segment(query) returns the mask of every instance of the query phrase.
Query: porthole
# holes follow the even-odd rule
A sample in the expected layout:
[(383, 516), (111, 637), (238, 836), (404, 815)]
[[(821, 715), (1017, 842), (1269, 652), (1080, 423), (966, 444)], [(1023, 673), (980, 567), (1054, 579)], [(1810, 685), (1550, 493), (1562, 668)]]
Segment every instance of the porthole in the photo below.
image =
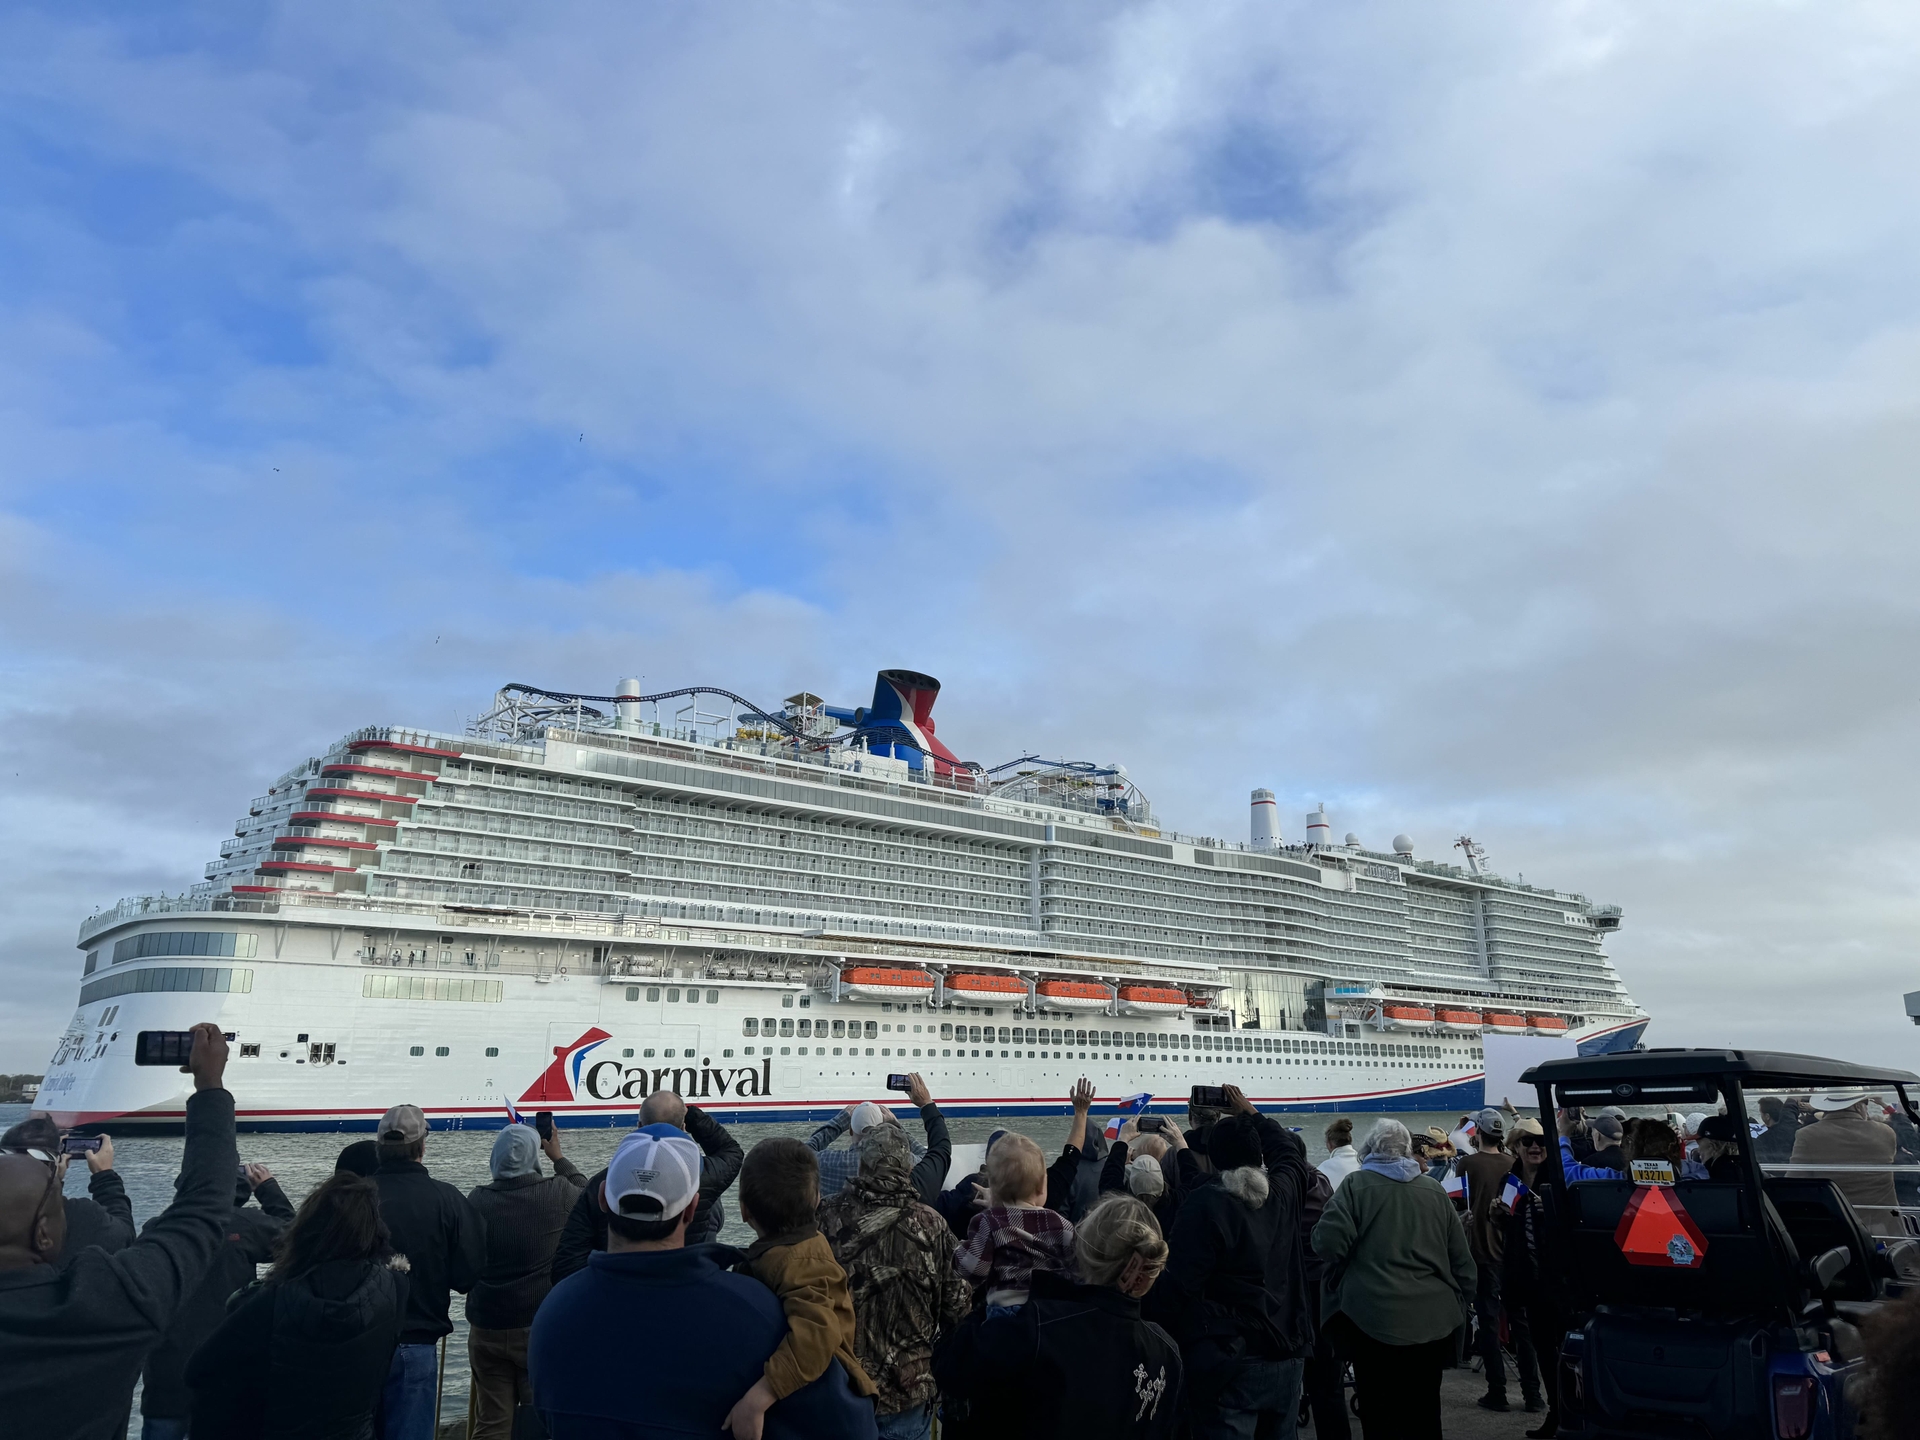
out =
[[(423, 1056), (425, 1052), (423, 1046), (411, 1046), (409, 1052), (410, 1056), (417, 1057)], [(283, 1058), (286, 1052), (282, 1052)]]
[(435, 1048), (435, 1053), (436, 1057), (446, 1057), (450, 1055), (450, 1048), (445, 1046), (441, 1046)]
[(492, 1058), (498, 1057), (500, 1052), (498, 1046), (490, 1046), (485, 1049), (485, 1057)]

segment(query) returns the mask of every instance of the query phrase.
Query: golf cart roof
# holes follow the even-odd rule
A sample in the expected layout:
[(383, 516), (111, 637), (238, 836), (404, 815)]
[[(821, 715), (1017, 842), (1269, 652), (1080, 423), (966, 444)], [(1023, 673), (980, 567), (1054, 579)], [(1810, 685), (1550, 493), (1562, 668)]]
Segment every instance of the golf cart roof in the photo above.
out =
[(1773, 1084), (1806, 1085), (1810, 1082), (1841, 1085), (1920, 1085), (1920, 1076), (1896, 1068), (1865, 1065), (1822, 1057), (1757, 1050), (1673, 1048), (1651, 1049), (1589, 1057), (1548, 1060), (1530, 1068), (1520, 1077), (1523, 1084), (1586, 1084), (1647, 1079), (1679, 1079), (1737, 1075), (1745, 1086)]

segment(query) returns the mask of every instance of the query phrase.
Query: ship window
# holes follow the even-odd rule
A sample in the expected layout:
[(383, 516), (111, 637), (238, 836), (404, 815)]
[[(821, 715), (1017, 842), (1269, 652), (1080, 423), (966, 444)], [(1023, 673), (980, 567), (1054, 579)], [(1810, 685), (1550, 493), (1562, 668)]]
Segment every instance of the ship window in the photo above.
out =
[(731, 1048), (727, 1048), (722, 1051), (723, 1058), (733, 1058), (734, 1052)]
[(871, 1021), (865, 1022), (865, 1038), (869, 1039), (873, 1039), (877, 1037), (877, 1022)]
[(651, 1048), (645, 1048), (642, 1052), (642, 1058), (653, 1058), (656, 1052)]
[(976, 1044), (980, 1042), (981, 1031), (981, 1027), (977, 1026), (968, 1026), (968, 1038), (970, 1042)]
[(661, 991), (659, 987), (648, 987), (646, 999), (650, 1002), (659, 1002), (661, 998)]
[(842, 1047), (834, 1047), (832, 1053), (836, 1056), (842, 1055)]
[(99, 958), (98, 949), (87, 952), (82, 975), (91, 975), (97, 967)]
[(952, 1054), (950, 1049), (943, 1049), (940, 1055), (944, 1058), (950, 1058)]
[(794, 1008), (794, 996), (790, 994), (782, 996), (782, 1004), (783, 1008)]
[(713, 1004), (718, 1004), (720, 993), (718, 989), (710, 989), (706, 991), (706, 1003)]
[[(410, 1047), (409, 1052), (410, 1056), (416, 1057), (420, 1057), (424, 1055), (424, 1047), (418, 1045)], [(282, 1052), (284, 1057), (285, 1052)]]
[(499, 1053), (499, 1047), (495, 1046), (490, 1046), (485, 1048), (485, 1057), (492, 1058), (498, 1057)]
[(677, 988), (668, 988), (666, 995), (666, 1001), (669, 1003), (679, 1003), (681, 996), (681, 991)]
[(801, 1018), (798, 1022), (798, 1035), (804, 1038), (810, 1036), (811, 1032), (811, 1021), (807, 1018)]
[(867, 1056), (871, 1057), (874, 1052), (872, 1047), (867, 1047), (865, 1052)]
[(435, 1053), (436, 1057), (446, 1057), (450, 1055), (450, 1048), (445, 1046), (441, 1046), (435, 1048)]
[(780, 1022), (780, 1034), (784, 1039), (793, 1036), (795, 1027), (794, 1022), (791, 1018), (782, 1018)]
[(943, 1023), (939, 1028), (940, 1038), (944, 1041), (951, 1041), (954, 1027), (950, 1024)]
[(776, 1033), (778, 1021), (775, 1017), (764, 1017), (762, 1023), (764, 1033), (768, 1035), (772, 1035)]
[[(799, 1001), (800, 1008), (810, 1008), (810, 997), (802, 996)], [(714, 992), (714, 998), (717, 998), (717, 992)]]
[(998, 1042), (1003, 1045), (1010, 1043), (1009, 1027), (998, 1027)]
[(629, 986), (625, 988), (625, 999), (629, 1002), (637, 1002), (639, 998), (640, 988), (636, 986)]
[(1071, 1043), (1080, 1047), (1085, 1047), (1088, 1043), (1088, 1032), (1084, 1030), (1075, 1030), (1073, 1034), (1075, 1038)]
[(261, 1051), (260, 1043), (243, 1043), (239, 1046), (241, 1058), (259, 1058)]
[(846, 1031), (846, 1022), (841, 1019), (836, 1019), (832, 1021), (832, 1036), (836, 1039), (844, 1038)]
[(755, 1036), (758, 1032), (758, 1019), (754, 1017), (747, 1017), (742, 1021), (743, 1027), (742, 1033), (747, 1036)]
[(634, 1050), (631, 1048), (622, 1049), (622, 1058), (632, 1058), (634, 1054)]

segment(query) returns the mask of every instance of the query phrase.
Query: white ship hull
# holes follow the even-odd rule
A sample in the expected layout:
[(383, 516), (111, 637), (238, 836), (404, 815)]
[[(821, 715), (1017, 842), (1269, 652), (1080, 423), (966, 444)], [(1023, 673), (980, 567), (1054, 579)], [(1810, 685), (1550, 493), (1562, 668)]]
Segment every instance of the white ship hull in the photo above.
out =
[[(251, 805), (191, 895), (128, 900), (83, 922), (79, 1004), (48, 1068), (38, 1101), (64, 1123), (127, 1130), (176, 1128), (186, 1098), (180, 1073), (133, 1064), (137, 1034), (213, 1020), (236, 1037), (228, 1074), (243, 1126), (255, 1130), (366, 1128), (393, 1103), (414, 1102), (439, 1126), (497, 1126), (513, 1104), (573, 1125), (627, 1125), (644, 1093), (670, 1087), (727, 1120), (811, 1118), (888, 1094), (888, 1075), (917, 1070), (951, 1114), (1057, 1113), (1082, 1075), (1104, 1096), (1152, 1091), (1161, 1106), (1182, 1104), (1192, 1084), (1234, 1084), (1271, 1111), (1463, 1110), (1482, 1102), (1483, 1048), (1478, 1030), (1412, 1035), (1379, 1024), (1382, 1005), (1566, 1017), (1580, 1050), (1631, 1048), (1647, 1025), (1601, 950), (1619, 910), (1474, 870), (1344, 844), (1234, 844), (1162, 830), (1121, 769), (1063, 763), (1007, 779), (962, 765), (934, 741), (929, 677), (886, 671), (870, 708), (843, 712), (798, 694), (779, 718), (760, 711), (649, 724), (637, 684), (622, 682), (611, 719), (570, 698), (513, 685), (477, 734), (459, 738), (376, 726), (291, 769)], [(932, 977), (932, 996), (888, 982), (887, 969)], [(1112, 1000), (1039, 995), (1044, 986), (1100, 987)], [(1193, 1002), (1125, 999), (1124, 986)]]

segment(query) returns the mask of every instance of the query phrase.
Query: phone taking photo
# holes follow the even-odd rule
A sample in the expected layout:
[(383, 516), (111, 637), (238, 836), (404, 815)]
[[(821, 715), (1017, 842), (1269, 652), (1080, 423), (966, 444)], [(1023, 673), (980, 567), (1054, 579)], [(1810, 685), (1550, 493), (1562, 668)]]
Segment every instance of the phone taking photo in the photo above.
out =
[(908, 1074), (893, 1073), (888, 1075), (886, 1087), (889, 1091), (895, 1091), (905, 1093), (911, 1088)]
[(550, 1140), (554, 1133), (553, 1111), (548, 1110), (536, 1111), (534, 1118), (534, 1126), (542, 1141)]
[(97, 1152), (102, 1148), (104, 1136), (85, 1136), (69, 1134), (62, 1138), (62, 1153), (71, 1156), (80, 1156)]
[(1225, 1109), (1228, 1105), (1225, 1088), (1220, 1086), (1194, 1085), (1190, 1091), (1189, 1105), (1196, 1108)]

